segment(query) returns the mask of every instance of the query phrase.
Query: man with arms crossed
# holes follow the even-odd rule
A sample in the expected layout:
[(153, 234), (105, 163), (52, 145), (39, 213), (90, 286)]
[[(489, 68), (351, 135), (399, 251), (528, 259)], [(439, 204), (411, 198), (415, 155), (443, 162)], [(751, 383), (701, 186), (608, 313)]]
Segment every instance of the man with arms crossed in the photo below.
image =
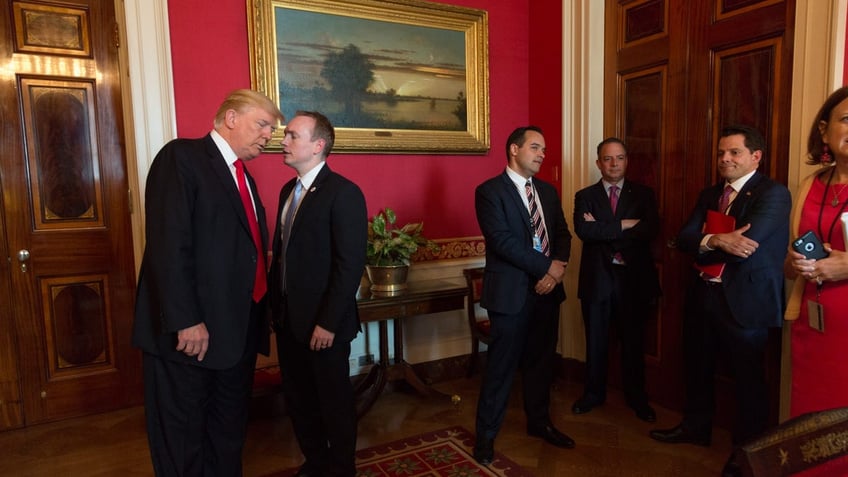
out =
[(640, 419), (649, 422), (656, 421), (655, 411), (649, 406), (645, 390), (644, 325), (652, 304), (660, 294), (659, 282), (651, 251), (651, 242), (659, 232), (658, 208), (653, 190), (647, 186), (625, 179), (628, 162), (626, 146), (619, 138), (610, 137), (598, 144), (596, 163), (602, 175), (600, 181), (576, 193), (573, 221), (576, 233), (583, 242), (579, 276), (578, 295), (581, 301), (587, 346), (585, 387), (583, 395), (572, 405), (574, 414), (586, 413), (605, 402), (607, 385), (609, 330), (611, 322), (617, 325), (621, 351), (622, 382), (626, 401)]
[[(695, 264), (684, 310), (683, 337), (686, 404), (682, 421), (674, 428), (653, 430), (649, 436), (659, 441), (669, 443), (691, 443), (708, 447), (711, 442), (712, 420), (715, 409), (714, 374), (719, 351), (727, 358), (734, 375), (737, 406), (732, 432), (733, 444), (737, 446), (761, 433), (767, 426), (768, 395), (765, 378), (765, 352), (770, 327), (782, 326), (784, 302), (783, 261), (787, 250), (791, 199), (788, 189), (757, 171), (766, 142), (757, 130), (748, 126), (738, 125), (721, 129), (716, 164), (722, 181), (702, 191), (693, 211), (678, 235), (678, 249), (695, 255)], [(709, 214), (720, 214), (733, 220), (733, 228), (727, 230), (705, 231), (705, 223)], [(722, 475), (736, 475), (733, 461), (728, 461)]]

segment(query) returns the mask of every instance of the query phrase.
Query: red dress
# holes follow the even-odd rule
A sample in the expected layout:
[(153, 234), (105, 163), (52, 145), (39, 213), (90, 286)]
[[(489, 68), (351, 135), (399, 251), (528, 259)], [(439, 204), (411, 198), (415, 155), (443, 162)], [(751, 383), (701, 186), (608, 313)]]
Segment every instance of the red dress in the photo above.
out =
[[(806, 283), (799, 319), (792, 324), (791, 334), (792, 382), (790, 412), (791, 418), (809, 412), (848, 406), (848, 280), (836, 282), (825, 282), (819, 300), (824, 310), (824, 333), (810, 327), (808, 317), (808, 301), (816, 299), (816, 282)], [(834, 250), (846, 250), (840, 217), (841, 212), (848, 212), (848, 208), (842, 206), (848, 198), (848, 190), (843, 190), (839, 197), (839, 205), (835, 207), (830, 203), (834, 198), (834, 190), (839, 192), (843, 185), (831, 185), (827, 191), (825, 183), (818, 179), (813, 181), (802, 210), (799, 229), (794, 236), (798, 236), (809, 230), (814, 230), (824, 242), (829, 240)], [(848, 475), (848, 459), (838, 458), (808, 471), (796, 474), (800, 477)], [(833, 233), (828, 232), (834, 220)], [(821, 222), (821, 236), (818, 229)]]
[[(793, 323), (791, 332), (792, 382), (790, 417), (809, 412), (848, 406), (848, 279), (837, 282), (825, 282), (819, 300), (824, 310), (824, 332), (819, 332), (808, 325), (808, 300), (816, 300), (816, 283), (807, 282), (798, 320)], [(840, 204), (834, 208), (831, 202), (834, 198), (834, 190), (839, 191), (842, 185), (831, 185), (825, 194), (826, 184), (819, 179), (813, 181), (802, 210), (799, 229), (796, 236), (812, 229), (819, 236), (819, 223), (821, 223), (822, 242), (829, 241), (834, 250), (846, 250), (840, 217), (841, 212), (848, 212), (848, 207), (842, 208), (848, 198), (848, 190), (843, 190), (839, 198)], [(836, 219), (832, 234), (828, 231)]]

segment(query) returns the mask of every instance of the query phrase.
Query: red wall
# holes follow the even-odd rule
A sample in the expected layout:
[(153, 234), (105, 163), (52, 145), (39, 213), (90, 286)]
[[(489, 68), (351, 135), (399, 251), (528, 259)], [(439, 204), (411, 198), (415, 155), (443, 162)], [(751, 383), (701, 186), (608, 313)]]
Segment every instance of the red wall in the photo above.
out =
[[(489, 10), (489, 47), (491, 148), (488, 154), (468, 156), (331, 154), (327, 162), (331, 168), (356, 182), (365, 194), (369, 216), (385, 206), (393, 207), (402, 222), (424, 220), (426, 236), (434, 239), (480, 236), (474, 213), (474, 189), (482, 181), (502, 171), (506, 162), (503, 142), (514, 127), (534, 122), (545, 129), (549, 164), (560, 165), (561, 137), (561, 52), (560, 3), (555, 0), (535, 0), (531, 11), (530, 0), (453, 0), (451, 4)], [(218, 0), (213, 5), (207, 0), (181, 0), (169, 2), (169, 11), (178, 134), (183, 137), (199, 137), (210, 131), (216, 108), (231, 89), (250, 87), (250, 71), (245, 0)], [(272, 225), (274, 220), (279, 188), (295, 174), (283, 164), (279, 154), (264, 154), (248, 165), (257, 182)]]

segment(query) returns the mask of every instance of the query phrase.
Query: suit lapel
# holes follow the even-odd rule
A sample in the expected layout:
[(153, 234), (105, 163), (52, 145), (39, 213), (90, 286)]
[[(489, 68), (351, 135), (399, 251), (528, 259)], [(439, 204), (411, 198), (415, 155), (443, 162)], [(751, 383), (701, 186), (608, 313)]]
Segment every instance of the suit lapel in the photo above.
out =
[(220, 182), (222, 186), (221, 190), (225, 190), (228, 201), (233, 208), (241, 223), (246, 232), (250, 235), (250, 230), (245, 209), (232, 174), (223, 157), (211, 137), (211, 135), (207, 135), (204, 139), (211, 169)]
[(506, 196), (510, 198), (510, 201), (519, 217), (525, 216), (529, 218), (525, 220), (529, 231), (531, 226), (527, 209), (524, 199), (518, 191), (514, 183), (505, 171), (502, 175), (502, 185), (507, 191)]
[[(612, 218), (619, 214), (613, 213), (609, 199), (609, 197), (602, 180), (599, 180), (593, 188), (592, 191), (593, 196), (592, 199), (595, 200), (602, 210), (607, 210)], [(619, 200), (616, 212), (621, 211), (622, 203), (623, 190), (619, 189)]]
[(292, 229), (290, 234), (289, 241), (296, 235), (299, 228), (299, 224), (309, 216), (310, 209), (315, 206), (317, 202), (321, 198), (317, 195), (321, 192), (322, 186), (331, 173), (329, 166), (325, 163), (308, 189), (304, 189), (302, 193), (305, 194), (301, 197), (299, 206), (292, 222)]
[(743, 216), (747, 209), (748, 204), (753, 195), (755, 189), (761, 181), (763, 177), (758, 171), (748, 180), (739, 192), (730, 207), (730, 215), (738, 218)]

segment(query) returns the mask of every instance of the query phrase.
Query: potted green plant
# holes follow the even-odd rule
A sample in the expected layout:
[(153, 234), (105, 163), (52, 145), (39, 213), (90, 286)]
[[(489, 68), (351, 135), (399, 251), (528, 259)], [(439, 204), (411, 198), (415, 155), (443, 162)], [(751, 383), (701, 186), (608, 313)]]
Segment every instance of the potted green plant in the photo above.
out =
[(368, 224), (367, 262), (366, 269), (371, 285), (371, 292), (396, 292), (406, 289), (408, 270), (412, 256), (422, 247), (426, 248), (436, 254), (439, 250), (439, 246), (422, 235), (423, 223), (408, 223), (400, 228), (395, 225), (397, 219), (393, 210), (387, 207), (375, 214)]

